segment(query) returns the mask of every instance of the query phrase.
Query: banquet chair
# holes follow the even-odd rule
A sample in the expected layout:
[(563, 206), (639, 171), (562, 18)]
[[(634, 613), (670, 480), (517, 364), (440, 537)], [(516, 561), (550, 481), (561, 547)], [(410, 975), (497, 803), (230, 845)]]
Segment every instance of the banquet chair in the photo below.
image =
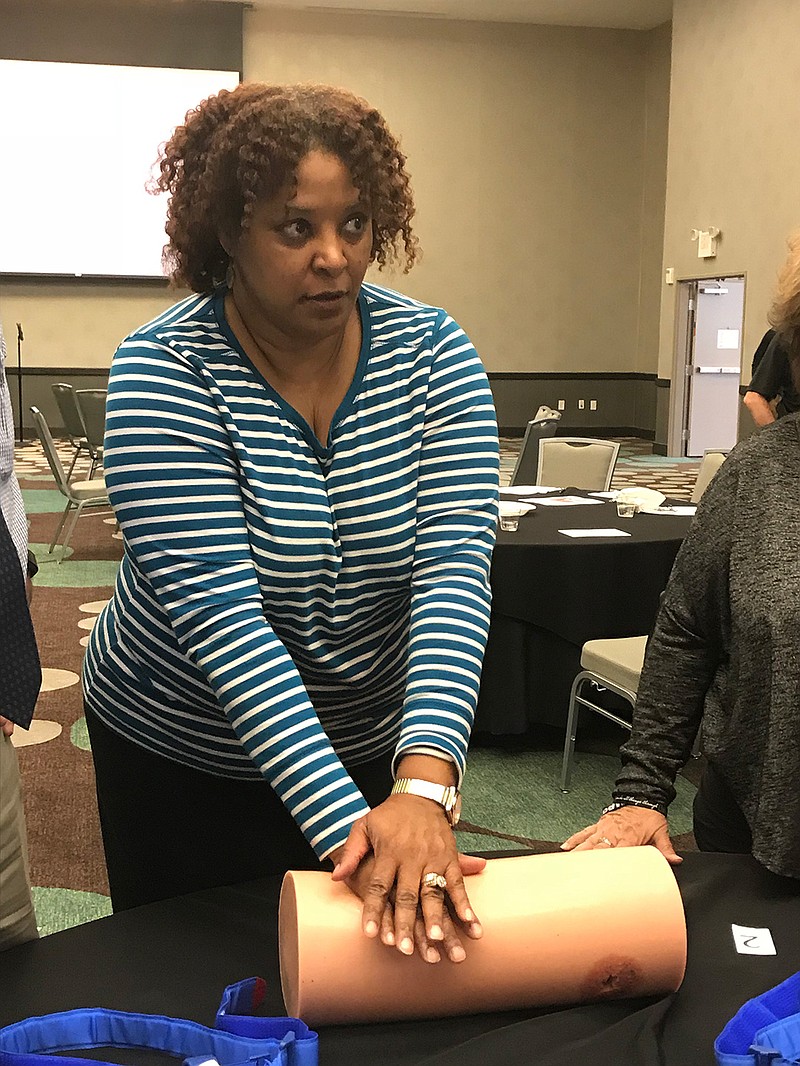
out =
[(105, 429), (105, 414), (107, 395), (107, 389), (85, 389), (75, 391), (74, 395), (88, 445), (91, 452), (92, 462), (89, 477), (93, 474), (97, 465), (102, 463), (103, 453), (103, 444)]
[[(600, 639), (588, 641), (583, 645), (580, 662), (583, 669), (576, 677), (571, 689), (561, 773), (561, 792), (568, 793), (570, 788), (579, 715), (581, 708), (586, 708), (630, 731), (648, 636), (635, 636), (626, 638)], [(631, 709), (631, 719), (624, 718), (589, 698), (585, 691), (589, 685), (613, 692), (627, 702)], [(702, 755), (702, 725), (694, 741), (691, 757), (697, 759)]]
[(78, 519), (86, 507), (111, 506), (104, 480), (96, 479), (70, 481), (64, 470), (48, 425), (40, 410), (32, 405), (31, 411), (37, 433), (58, 489), (68, 501), (49, 549), (51, 555), (58, 540), (69, 513), (75, 509), (65, 533), (59, 565), (63, 560)]
[[(92, 453), (77, 404), (73, 387), (67, 383), (53, 383), (51, 387), (70, 443), (75, 450), (67, 475), (68, 480), (71, 476), (76, 462), (82, 451), (86, 452), (91, 462), (93, 458)], [(92, 469), (86, 477), (91, 477)]]
[(540, 440), (536, 484), (562, 487), (569, 486), (582, 490), (606, 491), (609, 487), (619, 450), (620, 443), (589, 438), (567, 437), (553, 437)]
[(698, 474), (691, 496), (691, 503), (695, 504), (699, 502), (702, 496), (717, 472), (727, 457), (727, 452), (719, 450), (706, 450), (703, 455)]
[(536, 484), (538, 468), (539, 443), (541, 439), (554, 436), (558, 426), (558, 418), (533, 419), (527, 423), (523, 442), (510, 481), (510, 486)]
[(631, 721), (595, 702), (585, 693), (589, 686), (606, 689), (621, 697), (630, 705), (632, 718), (644, 658), (647, 636), (591, 640), (583, 645), (580, 662), (583, 669), (576, 676), (571, 689), (561, 774), (561, 791), (567, 793), (570, 789), (574, 752), (579, 714), (581, 708), (589, 709), (624, 728), (631, 730)]

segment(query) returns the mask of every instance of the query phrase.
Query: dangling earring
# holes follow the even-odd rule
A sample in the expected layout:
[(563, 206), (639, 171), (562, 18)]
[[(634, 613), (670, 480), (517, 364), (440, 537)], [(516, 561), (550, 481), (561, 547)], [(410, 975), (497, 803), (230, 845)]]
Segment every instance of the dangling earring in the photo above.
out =
[(234, 275), (234, 267), (231, 259), (228, 264), (225, 276), (225, 286), (229, 291), (233, 289)]

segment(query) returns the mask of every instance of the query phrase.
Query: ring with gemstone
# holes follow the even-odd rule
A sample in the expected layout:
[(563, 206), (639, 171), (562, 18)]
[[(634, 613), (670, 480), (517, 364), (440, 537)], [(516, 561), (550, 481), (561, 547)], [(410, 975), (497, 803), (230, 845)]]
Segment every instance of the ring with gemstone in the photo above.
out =
[(604, 836), (600, 838), (600, 843), (605, 844), (607, 847), (612, 848), (615, 846), (607, 837)]
[(422, 887), (445, 890), (447, 886), (446, 878), (441, 874), (434, 872), (429, 872), (424, 874), (421, 881)]

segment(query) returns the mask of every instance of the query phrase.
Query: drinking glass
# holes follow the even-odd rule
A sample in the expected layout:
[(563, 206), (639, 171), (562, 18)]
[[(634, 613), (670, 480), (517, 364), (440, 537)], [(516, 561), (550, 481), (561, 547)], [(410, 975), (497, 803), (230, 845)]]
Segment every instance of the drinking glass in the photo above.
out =
[(632, 518), (635, 514), (637, 509), (635, 503), (622, 500), (618, 500), (616, 504), (617, 516), (623, 518)]

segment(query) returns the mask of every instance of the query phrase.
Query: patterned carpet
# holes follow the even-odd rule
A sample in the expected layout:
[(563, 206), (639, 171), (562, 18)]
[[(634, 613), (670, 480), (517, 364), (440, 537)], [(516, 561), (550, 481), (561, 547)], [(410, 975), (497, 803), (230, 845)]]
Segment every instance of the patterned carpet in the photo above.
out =
[[(32, 608), (44, 671), (44, 684), (31, 733), (15, 732), (24, 784), (32, 878), (40, 930), (47, 933), (104, 915), (110, 908), (94, 795), (92, 764), (83, 716), (79, 679), (80, 665), (88, 634), (110, 593), (123, 548), (110, 511), (98, 510), (80, 519), (67, 555), (47, 551), (65, 501), (55, 487), (38, 441), (17, 448), (16, 464), (30, 522), (31, 541), (40, 563)], [(472, 748), (464, 797), (463, 828), (458, 835), (462, 850), (499, 850), (523, 846), (552, 851), (562, 839), (594, 818), (607, 797), (616, 772), (619, 735), (586, 727), (581, 734), (582, 757), (576, 763), (574, 789), (565, 797), (557, 788), (560, 735), (541, 736), (534, 747), (524, 748), (517, 739), (504, 745)], [(647, 485), (679, 498), (689, 498), (699, 462), (653, 456), (649, 443), (624, 438), (612, 486)], [(681, 847), (691, 847), (691, 804), (698, 767), (692, 765), (679, 783), (679, 795), (671, 811), (671, 825)], [(501, 477), (507, 484), (521, 441), (517, 439), (502, 439)], [(68, 466), (73, 454), (69, 444), (61, 441), (59, 451)], [(88, 467), (77, 464), (76, 476), (85, 476)]]

